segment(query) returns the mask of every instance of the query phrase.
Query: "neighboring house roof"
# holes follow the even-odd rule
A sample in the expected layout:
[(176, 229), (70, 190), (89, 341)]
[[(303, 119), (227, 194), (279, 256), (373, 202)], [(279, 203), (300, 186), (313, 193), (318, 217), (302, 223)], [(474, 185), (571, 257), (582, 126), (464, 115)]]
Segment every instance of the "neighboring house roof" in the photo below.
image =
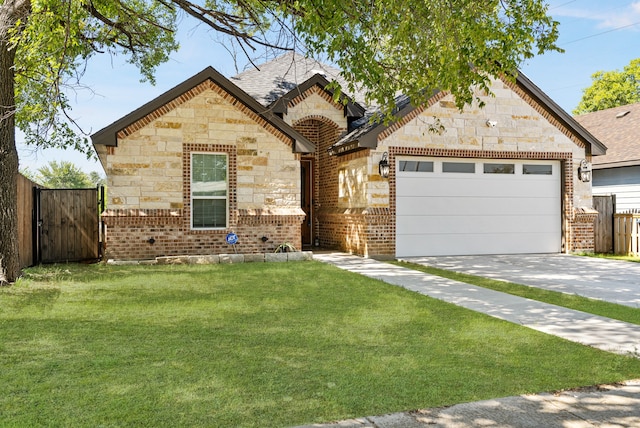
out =
[(606, 155), (593, 160), (593, 169), (599, 169), (625, 166), (640, 165), (640, 103), (637, 103), (594, 112), (576, 116), (576, 120), (587, 129), (608, 147)]
[(211, 80), (242, 103), (248, 108), (263, 118), (277, 129), (293, 140), (293, 147), (295, 152), (311, 153), (315, 151), (315, 144), (287, 124), (269, 109), (267, 109), (235, 84), (211, 67), (208, 67), (201, 72), (190, 78), (151, 101), (92, 135), (91, 138), (94, 145), (102, 144), (109, 146), (117, 146), (117, 133), (134, 123), (143, 118), (207, 80)]
[[(550, 115), (567, 128), (579, 139), (591, 148), (592, 155), (604, 155), (608, 148), (572, 117), (522, 73), (518, 72), (515, 83), (530, 97), (541, 105)], [(375, 119), (376, 111), (357, 122), (362, 122), (362, 126), (354, 130), (343, 137), (330, 148), (330, 153), (337, 154), (346, 153), (363, 148), (376, 148), (379, 134), (396, 125), (396, 123), (385, 123)], [(417, 109), (406, 96), (401, 96), (396, 99), (395, 116), (401, 119)], [(443, 94), (439, 91), (434, 91), (432, 99)]]

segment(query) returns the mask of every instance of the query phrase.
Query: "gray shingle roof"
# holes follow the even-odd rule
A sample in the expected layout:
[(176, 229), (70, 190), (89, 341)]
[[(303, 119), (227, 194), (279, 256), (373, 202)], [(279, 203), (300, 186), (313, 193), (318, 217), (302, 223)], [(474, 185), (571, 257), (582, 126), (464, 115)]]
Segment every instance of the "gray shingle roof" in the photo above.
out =
[(347, 92), (348, 85), (345, 79), (341, 77), (339, 69), (293, 52), (290, 52), (264, 64), (258, 65), (257, 69), (253, 67), (229, 79), (264, 106), (268, 106), (315, 75), (320, 74), (330, 81), (337, 81), (345, 93), (364, 107), (364, 94), (358, 90), (353, 94)]
[(574, 118), (586, 129), (608, 147), (607, 154), (593, 159), (594, 168), (601, 168), (640, 164), (640, 103), (636, 103), (581, 115)]

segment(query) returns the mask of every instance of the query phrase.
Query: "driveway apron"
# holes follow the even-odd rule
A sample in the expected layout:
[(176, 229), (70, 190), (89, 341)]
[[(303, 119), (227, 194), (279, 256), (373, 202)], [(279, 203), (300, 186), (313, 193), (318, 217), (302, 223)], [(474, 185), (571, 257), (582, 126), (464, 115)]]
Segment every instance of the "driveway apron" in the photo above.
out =
[(404, 260), (429, 266), (527, 285), (554, 291), (576, 294), (581, 296), (608, 301), (633, 307), (640, 307), (640, 263), (632, 263), (624, 261), (560, 254), (528, 254), (522, 255), (458, 256), (404, 258)]
[[(640, 326), (511, 295), (424, 273), (382, 262), (342, 253), (329, 253), (325, 254), (314, 254), (314, 259), (334, 265), (342, 269), (357, 273), (401, 287), (472, 310), (583, 344), (616, 353), (640, 355)], [(586, 290), (585, 281), (579, 280)], [(598, 284), (598, 288), (604, 288), (604, 284)], [(522, 281), (510, 279), (514, 282), (522, 283)], [(412, 259), (413, 262), (427, 262)]]

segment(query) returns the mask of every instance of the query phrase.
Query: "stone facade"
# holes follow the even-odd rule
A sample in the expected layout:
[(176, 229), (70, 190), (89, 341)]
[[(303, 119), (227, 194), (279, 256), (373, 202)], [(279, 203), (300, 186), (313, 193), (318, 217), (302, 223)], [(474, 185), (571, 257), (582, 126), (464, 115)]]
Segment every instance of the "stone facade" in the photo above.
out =
[[(314, 152), (304, 153), (294, 150), (291, 139), (275, 126), (212, 80), (206, 80), (118, 131), (116, 145), (96, 147), (108, 176), (109, 209), (102, 215), (107, 228), (106, 255), (113, 260), (152, 259), (167, 256), (227, 254), (237, 251), (246, 255), (272, 253), (279, 244), (288, 243), (302, 250), (302, 223), (308, 220), (314, 240), (323, 248), (334, 248), (370, 257), (389, 258), (395, 256), (396, 216), (396, 189), (395, 164), (397, 156), (556, 160), (562, 164), (563, 252), (592, 251), (594, 215), (591, 209), (591, 186), (578, 180), (577, 167), (583, 159), (590, 160), (589, 148), (541, 105), (514, 83), (495, 81), (492, 90), (495, 96), (479, 95), (486, 106), (472, 105), (459, 112), (451, 95), (440, 93), (426, 105), (415, 109), (379, 134), (376, 148), (365, 148), (336, 155), (330, 154), (329, 148), (346, 134), (349, 127), (345, 108), (320, 86), (313, 86), (290, 100), (281, 120), (316, 146)], [(191, 228), (191, 153), (225, 154), (228, 160), (228, 227), (214, 230), (200, 230)], [(307, 217), (301, 206), (303, 198), (301, 161), (312, 166), (310, 176), (312, 205), (311, 214)], [(391, 172), (388, 178), (379, 177), (378, 164), (384, 151), (388, 153)], [(239, 241), (233, 249), (225, 240), (229, 232), (237, 233)], [(495, 121), (496, 127), (487, 126), (487, 120)]]

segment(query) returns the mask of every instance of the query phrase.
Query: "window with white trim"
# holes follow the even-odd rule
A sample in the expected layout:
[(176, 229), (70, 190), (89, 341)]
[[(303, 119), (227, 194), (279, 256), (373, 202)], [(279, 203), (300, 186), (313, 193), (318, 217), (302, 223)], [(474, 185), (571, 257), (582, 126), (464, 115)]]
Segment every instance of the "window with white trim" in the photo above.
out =
[(228, 155), (223, 153), (191, 153), (191, 229), (219, 229), (227, 227), (229, 206), (228, 201)]

